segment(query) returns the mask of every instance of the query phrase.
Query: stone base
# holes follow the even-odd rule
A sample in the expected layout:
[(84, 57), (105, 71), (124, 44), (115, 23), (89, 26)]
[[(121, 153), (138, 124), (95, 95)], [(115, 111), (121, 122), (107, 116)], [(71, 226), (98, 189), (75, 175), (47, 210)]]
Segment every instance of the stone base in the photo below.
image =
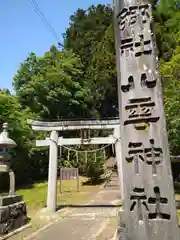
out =
[(5, 196), (0, 196), (0, 234), (1, 236), (10, 232), (22, 226), (27, 223), (28, 220), (27, 215), (26, 203), (23, 201), (21, 196), (13, 195), (6, 195), (8, 196), (3, 195)]
[(121, 209), (118, 214), (119, 219), (117, 220), (119, 220), (118, 223), (116, 237), (117, 240), (128, 240), (127, 228), (126, 227), (124, 219), (124, 213), (123, 209)]

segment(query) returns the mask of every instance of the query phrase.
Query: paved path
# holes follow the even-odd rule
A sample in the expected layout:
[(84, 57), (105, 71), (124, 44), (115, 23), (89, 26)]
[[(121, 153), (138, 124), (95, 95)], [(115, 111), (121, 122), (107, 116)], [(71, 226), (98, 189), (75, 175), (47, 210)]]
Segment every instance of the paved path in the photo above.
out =
[(117, 211), (118, 207), (117, 208), (116, 202), (120, 199), (119, 188), (119, 183), (117, 175), (114, 173), (111, 180), (96, 196), (94, 200), (90, 203), (86, 205), (79, 205), (69, 210), (69, 213), (58, 222), (46, 230), (38, 234), (34, 239), (41, 240), (51, 240), (49, 239), (58, 240), (95, 240), (96, 238), (106, 226), (107, 222), (110, 217), (114, 217), (117, 215)]

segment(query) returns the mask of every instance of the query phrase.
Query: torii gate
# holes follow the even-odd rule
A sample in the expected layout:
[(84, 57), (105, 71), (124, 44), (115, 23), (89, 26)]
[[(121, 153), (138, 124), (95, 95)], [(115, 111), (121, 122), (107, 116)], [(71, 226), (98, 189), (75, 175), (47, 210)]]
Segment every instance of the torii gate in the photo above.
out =
[[(47, 212), (55, 212), (57, 205), (57, 178), (58, 156), (58, 146), (69, 145), (79, 145), (102, 144), (115, 144), (116, 158), (118, 167), (118, 171), (120, 179), (121, 192), (123, 192), (122, 189), (123, 188), (121, 179), (122, 175), (121, 160), (121, 153), (120, 134), (119, 119), (113, 119), (111, 120), (91, 120), (71, 121), (49, 122), (36, 121), (32, 120), (28, 120), (28, 123), (31, 124), (33, 130), (38, 131), (45, 131), (50, 132), (50, 138), (46, 138), (45, 140), (36, 140), (36, 146), (40, 147), (45, 146), (49, 146), (49, 165), (48, 182), (47, 205)], [(106, 137), (95, 137), (91, 138), (86, 141), (82, 142), (82, 138), (63, 138), (62, 136), (58, 136), (58, 131), (77, 130), (84, 130), (87, 129), (113, 129), (113, 134)]]

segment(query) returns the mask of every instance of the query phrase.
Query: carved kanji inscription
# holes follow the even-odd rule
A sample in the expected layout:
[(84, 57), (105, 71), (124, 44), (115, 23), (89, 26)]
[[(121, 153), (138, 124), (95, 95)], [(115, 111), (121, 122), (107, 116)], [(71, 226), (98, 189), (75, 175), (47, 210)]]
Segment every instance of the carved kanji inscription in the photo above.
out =
[(155, 141), (154, 139), (150, 139), (149, 142), (150, 147), (144, 147), (144, 146), (142, 142), (129, 142), (128, 147), (128, 157), (127, 155), (126, 160), (129, 164), (130, 163), (134, 162), (135, 170), (135, 174), (139, 174), (140, 173), (139, 168), (139, 161), (143, 162), (148, 165), (151, 165), (152, 167), (152, 172), (153, 174), (157, 174), (157, 165), (159, 165), (161, 164), (163, 159), (163, 155), (162, 148), (155, 146)]
[(133, 190), (133, 192), (131, 196), (130, 195), (130, 200), (132, 200), (132, 204), (130, 208), (130, 211), (134, 211), (136, 206), (137, 209), (138, 217), (139, 222), (140, 221), (144, 220), (143, 219), (142, 208), (143, 207), (148, 211), (147, 201), (147, 197), (145, 193), (144, 188), (139, 188), (135, 187)]
[(165, 197), (161, 197), (160, 192), (160, 190), (158, 186), (154, 187), (154, 189), (155, 197), (150, 197), (148, 200), (148, 204), (151, 204), (155, 206), (155, 211), (150, 213), (149, 214), (149, 219), (157, 220), (158, 219), (170, 220), (171, 216), (169, 213), (166, 213), (161, 210), (163, 204), (164, 205), (168, 205), (168, 199)]
[(143, 98), (138, 98), (130, 99), (129, 102), (130, 103), (125, 106), (125, 109), (128, 113), (128, 119), (124, 121), (124, 125), (126, 126), (127, 125), (133, 124), (136, 130), (145, 130), (147, 125), (148, 124), (153, 123), (158, 121), (160, 117), (158, 116), (153, 116), (152, 113), (153, 109), (155, 106), (155, 102), (151, 100), (151, 97), (145, 97)]

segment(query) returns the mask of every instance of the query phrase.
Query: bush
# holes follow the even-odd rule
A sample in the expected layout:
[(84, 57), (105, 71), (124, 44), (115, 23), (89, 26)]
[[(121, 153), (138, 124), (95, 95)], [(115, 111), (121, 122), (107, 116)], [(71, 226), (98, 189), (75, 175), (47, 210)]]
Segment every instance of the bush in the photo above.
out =
[(90, 178), (91, 183), (93, 184), (99, 181), (99, 180), (104, 172), (104, 157), (101, 150), (97, 152), (89, 152), (88, 155), (87, 163), (85, 169), (85, 175), (89, 178)]

